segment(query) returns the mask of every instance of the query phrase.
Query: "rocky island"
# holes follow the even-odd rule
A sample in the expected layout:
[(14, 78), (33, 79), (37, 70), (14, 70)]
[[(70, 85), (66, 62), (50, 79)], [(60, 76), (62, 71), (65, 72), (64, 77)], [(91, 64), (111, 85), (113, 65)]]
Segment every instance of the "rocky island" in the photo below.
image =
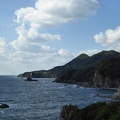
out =
[(5, 104), (6, 103), (1, 103), (0, 106), (1, 109), (5, 108), (9, 108), (9, 105)]
[(39, 81), (37, 80), (32, 79), (32, 73), (31, 73), (26, 77), (28, 78), (24, 80), (26, 81)]

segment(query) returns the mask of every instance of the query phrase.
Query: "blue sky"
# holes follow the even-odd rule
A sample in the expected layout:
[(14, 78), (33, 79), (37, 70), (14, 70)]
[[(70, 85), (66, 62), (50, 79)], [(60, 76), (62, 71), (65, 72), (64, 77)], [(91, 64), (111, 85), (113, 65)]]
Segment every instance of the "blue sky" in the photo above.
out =
[(52, 68), (59, 65), (63, 65), (78, 55), (82, 53), (86, 53), (86, 54), (90, 55), (94, 54), (103, 50), (115, 50), (120, 52), (120, 9), (119, 4), (120, 6), (120, 0), (113, 1), (115, 0), (53, 0), (9, 0), (11, 1), (5, 0), (1, 0), (0, 3), (0, 67), (0, 75), (16, 75), (23, 72), (28, 71), (47, 69), (51, 69)]

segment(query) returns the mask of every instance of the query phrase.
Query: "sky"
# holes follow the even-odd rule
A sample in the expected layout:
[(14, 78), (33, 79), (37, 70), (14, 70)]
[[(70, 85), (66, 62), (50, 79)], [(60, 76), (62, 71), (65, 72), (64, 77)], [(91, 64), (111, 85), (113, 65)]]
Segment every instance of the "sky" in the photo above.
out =
[(87, 54), (90, 56), (104, 50), (115, 50), (120, 52), (120, 9), (119, 4), (120, 6), (120, 0), (1, 0), (0, 3), (0, 75), (17, 75), (24, 72), (28, 71), (41, 70), (47, 70), (57, 66), (63, 65), (70, 61), (77, 56), (83, 53)]

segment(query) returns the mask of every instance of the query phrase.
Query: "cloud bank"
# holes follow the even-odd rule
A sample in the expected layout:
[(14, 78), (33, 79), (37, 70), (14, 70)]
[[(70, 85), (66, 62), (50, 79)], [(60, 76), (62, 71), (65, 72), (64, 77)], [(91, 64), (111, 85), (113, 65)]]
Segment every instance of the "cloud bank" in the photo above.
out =
[(16, 29), (17, 35), (18, 33), (18, 38), (11, 43), (12, 46), (17, 50), (22, 50), (20, 51), (27, 50), (32, 50), (36, 48), (36, 52), (43, 52), (43, 50), (47, 52), (52, 50), (49, 46), (45, 46), (45, 44), (41, 43), (50, 40), (61, 40), (61, 36), (59, 34), (55, 35), (53, 35), (49, 33), (40, 33), (40, 30), (44, 28), (54, 27), (56, 25), (72, 22), (71, 21), (82, 19), (90, 16), (96, 13), (96, 11), (98, 7), (98, 2), (95, 0), (38, 0), (35, 4), (35, 6), (34, 7), (30, 7), (22, 8), (18, 10), (15, 11), (16, 18), (15, 21), (21, 25), (17, 28)]
[(25, 23), (27, 22), (31, 27), (36, 28), (40, 27), (41, 28), (52, 26), (57, 25), (55, 24), (67, 23), (74, 20), (88, 17), (96, 13), (96, 9), (98, 8), (98, 2), (95, 0), (38, 0), (35, 4), (34, 8), (32, 7), (22, 8), (16, 11), (15, 14), (17, 18), (16, 21), (19, 23)]

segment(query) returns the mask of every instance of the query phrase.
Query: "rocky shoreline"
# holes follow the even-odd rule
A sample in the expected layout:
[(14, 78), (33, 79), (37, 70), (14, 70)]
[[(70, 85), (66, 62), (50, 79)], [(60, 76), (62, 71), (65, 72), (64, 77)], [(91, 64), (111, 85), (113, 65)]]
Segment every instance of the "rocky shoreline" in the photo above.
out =
[(119, 120), (120, 116), (120, 102), (112, 102), (108, 103), (102, 102), (98, 102), (93, 104), (92, 104), (85, 107), (81, 109), (76, 106), (70, 105), (66, 105), (62, 107), (60, 114), (60, 119), (58, 120)]
[[(120, 113), (119, 115), (120, 111), (120, 100), (119, 102), (120, 98), (120, 88), (119, 86), (118, 91), (117, 90), (117, 88), (101, 88), (95, 87), (93, 88), (100, 89), (112, 89), (116, 90), (117, 92), (115, 94), (114, 92), (113, 96), (110, 96), (108, 97), (112, 100), (117, 100), (117, 102), (113, 101), (115, 102), (108, 102), (110, 103), (102, 102), (98, 102), (87, 106), (81, 109), (74, 105), (67, 105), (63, 106), (60, 112), (60, 119), (58, 120), (94, 120), (92, 119), (97, 120), (103, 120), (101, 119), (108, 120), (117, 120), (118, 117), (119, 119)], [(86, 82), (78, 82), (80, 83), (76, 83), (77, 87), (81, 87), (88, 88), (89, 86), (90, 85)], [(105, 98), (109, 96), (102, 96), (101, 96), (98, 94), (96, 94), (96, 97), (100, 97)], [(114, 112), (115, 109), (118, 112)]]

